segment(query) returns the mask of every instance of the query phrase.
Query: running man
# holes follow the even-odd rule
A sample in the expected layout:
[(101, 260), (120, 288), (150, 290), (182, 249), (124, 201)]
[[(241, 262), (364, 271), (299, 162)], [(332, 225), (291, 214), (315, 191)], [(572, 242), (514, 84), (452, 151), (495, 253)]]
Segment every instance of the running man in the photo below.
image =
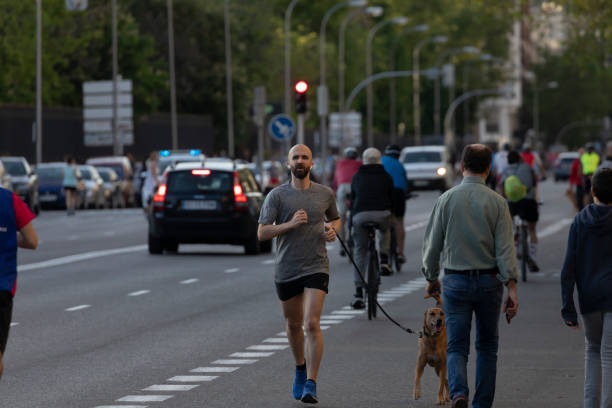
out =
[[(294, 398), (306, 403), (317, 403), (316, 381), (323, 351), (323, 339), (319, 324), (329, 280), (329, 262), (325, 246), (327, 242), (333, 242), (336, 238), (336, 231), (341, 227), (333, 191), (329, 188), (311, 181), (310, 174), (313, 164), (311, 151), (306, 145), (297, 144), (289, 151), (287, 165), (291, 172), (291, 182), (274, 188), (267, 196), (262, 208), (259, 220), (258, 237), (262, 242), (276, 237), (277, 248), (275, 274), (275, 282), (278, 295), (286, 322), (287, 337), (296, 363), (295, 377), (292, 390)], [(306, 345), (304, 345), (304, 329), (306, 333)]]
[(396, 239), (398, 259), (400, 264), (405, 263), (404, 248), (405, 239), (404, 218), (406, 207), (406, 201), (407, 181), (406, 172), (403, 166), (399, 161), (399, 157), (401, 152), (399, 146), (392, 144), (386, 147), (385, 154), (382, 158), (382, 164), (386, 172), (392, 177), (394, 189), (393, 194), (393, 222)]

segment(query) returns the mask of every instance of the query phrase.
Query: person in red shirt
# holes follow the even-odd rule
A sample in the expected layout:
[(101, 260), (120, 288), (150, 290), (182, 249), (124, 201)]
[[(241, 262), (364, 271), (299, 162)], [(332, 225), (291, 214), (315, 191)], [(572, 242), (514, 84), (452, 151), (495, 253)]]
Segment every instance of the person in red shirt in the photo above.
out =
[(13, 302), (17, 284), (17, 248), (37, 249), (38, 239), (31, 221), (36, 217), (22, 200), (9, 190), (0, 187), (0, 376), (2, 375), (3, 367), (2, 362), (8, 338), (12, 316)]
[[(348, 147), (343, 152), (344, 158), (337, 161), (333, 182), (333, 188), (336, 193), (336, 205), (341, 218), (341, 227), (338, 234), (343, 241), (345, 237), (346, 221), (347, 217), (346, 216), (349, 209), (347, 204), (351, 191), (351, 182), (353, 177), (356, 173), (362, 163), (358, 158), (358, 150), (354, 147)], [(344, 250), (340, 249), (340, 256), (345, 256)]]
[(584, 178), (580, 158), (586, 149), (580, 148), (578, 151), (578, 159), (574, 160), (571, 167), (570, 171), (569, 182), (569, 189), (574, 191), (576, 203), (578, 211), (582, 210), (584, 206)]

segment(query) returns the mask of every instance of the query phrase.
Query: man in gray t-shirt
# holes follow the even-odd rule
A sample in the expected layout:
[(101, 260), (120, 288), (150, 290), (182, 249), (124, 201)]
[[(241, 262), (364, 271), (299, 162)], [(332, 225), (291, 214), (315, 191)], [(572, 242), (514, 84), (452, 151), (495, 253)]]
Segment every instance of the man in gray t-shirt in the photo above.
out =
[[(310, 181), (309, 174), (313, 164), (311, 151), (306, 145), (295, 145), (289, 152), (287, 165), (292, 175), (291, 182), (273, 189), (266, 198), (260, 214), (258, 236), (261, 241), (276, 238), (277, 249), (276, 254), (275, 281), (277, 291), (286, 321), (287, 336), (296, 362), (296, 368), (293, 389), (293, 397), (308, 403), (317, 403), (316, 380), (323, 350), (322, 336), (319, 324), (329, 280), (329, 263), (324, 243), (334, 241), (340, 222), (333, 192), (330, 188)], [(305, 360), (303, 326), (306, 331), (306, 349), (308, 353)]]

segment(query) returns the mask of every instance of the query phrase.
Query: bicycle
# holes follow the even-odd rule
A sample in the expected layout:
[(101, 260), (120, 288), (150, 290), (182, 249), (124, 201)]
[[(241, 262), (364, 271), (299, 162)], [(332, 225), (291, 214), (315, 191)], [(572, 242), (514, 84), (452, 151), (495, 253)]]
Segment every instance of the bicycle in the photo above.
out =
[(514, 237), (517, 256), (521, 261), (521, 273), (522, 281), (525, 282), (527, 281), (527, 264), (529, 256), (528, 239), (528, 225), (527, 221), (522, 218), (518, 215), (514, 215), (513, 220)]
[(366, 280), (367, 302), (368, 320), (376, 317), (377, 297), (380, 281), (380, 268), (378, 254), (376, 247), (376, 231), (377, 223), (367, 223), (362, 226), (368, 230), (368, 255), (366, 267), (367, 268), (366, 275)]

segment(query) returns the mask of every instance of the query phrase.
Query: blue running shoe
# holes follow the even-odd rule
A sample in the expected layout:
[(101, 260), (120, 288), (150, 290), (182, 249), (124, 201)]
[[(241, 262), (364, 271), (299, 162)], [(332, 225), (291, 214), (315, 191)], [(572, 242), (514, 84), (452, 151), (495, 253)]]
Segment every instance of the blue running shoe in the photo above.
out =
[(301, 397), (301, 401), (305, 403), (311, 403), (313, 404), (318, 402), (316, 392), (316, 383), (312, 380), (307, 380), (304, 386), (303, 393)]
[(299, 401), (302, 397), (304, 388), (307, 378), (307, 370), (300, 370), (296, 368), (295, 373), (295, 377), (292, 389), (294, 398)]

